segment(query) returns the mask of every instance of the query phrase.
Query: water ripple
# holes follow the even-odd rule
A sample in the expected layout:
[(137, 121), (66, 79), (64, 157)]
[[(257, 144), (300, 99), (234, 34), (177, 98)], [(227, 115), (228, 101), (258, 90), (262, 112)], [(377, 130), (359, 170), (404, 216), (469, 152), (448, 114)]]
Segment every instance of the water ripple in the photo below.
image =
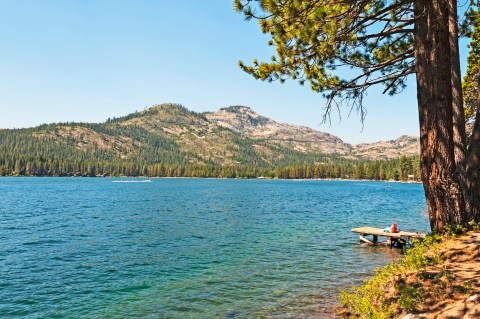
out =
[(357, 237), (349, 232), (351, 228), (366, 225), (384, 227), (395, 220), (404, 230), (421, 231), (428, 229), (422, 187), (418, 185), (354, 182), (324, 181), (213, 180), (187, 179), (154, 179), (148, 183), (112, 183), (112, 179), (22, 178), (0, 178), (0, 306), (2, 318), (237, 318), (327, 318), (329, 307), (336, 303), (339, 291), (356, 283), (372, 273), (374, 267), (382, 265), (398, 257), (398, 252), (387, 249), (359, 246)]

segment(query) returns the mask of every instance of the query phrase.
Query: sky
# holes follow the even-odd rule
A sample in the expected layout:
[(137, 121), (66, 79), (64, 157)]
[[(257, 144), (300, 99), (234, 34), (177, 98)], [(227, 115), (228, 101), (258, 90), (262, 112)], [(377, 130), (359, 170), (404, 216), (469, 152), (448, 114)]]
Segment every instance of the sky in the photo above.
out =
[[(0, 128), (19, 128), (35, 126), (44, 123), (75, 121), (90, 122), (101, 122), (110, 117), (125, 115), (160, 103), (178, 103), (196, 112), (213, 111), (233, 105), (244, 105), (263, 115), (280, 122), (306, 126), (336, 135), (346, 142), (357, 143), (394, 139), (402, 135), (419, 135), (414, 76), (409, 79), (409, 86), (402, 94), (392, 97), (381, 94), (381, 88), (371, 90), (364, 102), (368, 113), (363, 127), (356, 112), (343, 111), (340, 118), (336, 112), (332, 114), (331, 123), (321, 124), (325, 101), (319, 94), (293, 81), (286, 84), (262, 82), (243, 72), (238, 66), (239, 59), (249, 64), (254, 58), (267, 61), (274, 52), (267, 44), (269, 38), (261, 33), (256, 21), (245, 22), (241, 15), (232, 11), (232, 0), (172, 0), (0, 0)], [(466, 60), (466, 47), (462, 41), (462, 61)]]

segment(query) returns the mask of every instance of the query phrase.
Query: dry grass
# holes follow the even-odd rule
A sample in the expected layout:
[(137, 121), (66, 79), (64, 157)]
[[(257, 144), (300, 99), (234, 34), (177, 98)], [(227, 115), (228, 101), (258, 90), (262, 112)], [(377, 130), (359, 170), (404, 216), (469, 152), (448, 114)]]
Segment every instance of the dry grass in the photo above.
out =
[(459, 237), (450, 237), (442, 238), (442, 242), (433, 241), (415, 248), (396, 264), (390, 265), (378, 271), (377, 275), (360, 287), (354, 288), (353, 292), (342, 294), (342, 302), (347, 307), (343, 311), (343, 317), (379, 319), (380, 318), (439, 319), (480, 318), (480, 231), (466, 233)]
[[(420, 302), (411, 312), (410, 318), (441, 319), (480, 318), (480, 232), (471, 232), (459, 238), (447, 240), (440, 248), (438, 253), (442, 260), (439, 264), (407, 274), (402, 280), (406, 286), (415, 287), (421, 296)], [(396, 316), (403, 319), (407, 312), (403, 311)]]

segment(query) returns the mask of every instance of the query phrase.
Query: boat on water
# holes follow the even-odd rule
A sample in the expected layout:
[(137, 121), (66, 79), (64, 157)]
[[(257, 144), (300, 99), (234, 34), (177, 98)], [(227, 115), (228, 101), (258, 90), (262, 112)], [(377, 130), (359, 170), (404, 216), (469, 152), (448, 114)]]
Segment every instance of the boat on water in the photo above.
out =
[(114, 180), (113, 183), (141, 183), (152, 182), (152, 180), (148, 179), (146, 180)]

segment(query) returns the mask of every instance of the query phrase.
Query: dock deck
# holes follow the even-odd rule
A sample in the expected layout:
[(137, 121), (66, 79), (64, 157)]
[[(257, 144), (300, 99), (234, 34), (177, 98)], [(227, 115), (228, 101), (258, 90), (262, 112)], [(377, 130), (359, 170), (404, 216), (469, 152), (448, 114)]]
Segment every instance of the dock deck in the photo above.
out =
[[(400, 240), (404, 240), (407, 243), (411, 243), (415, 239), (419, 239), (421, 240), (425, 238), (426, 234), (420, 233), (401, 231), (394, 233), (389, 232), (385, 232), (384, 229), (371, 227), (365, 226), (367, 227), (356, 228), (352, 229), (352, 232), (360, 234), (360, 241), (370, 244), (378, 244), (378, 236), (386, 237), (387, 241), (386, 243), (392, 247)], [(369, 235), (373, 235), (373, 240), (369, 240), (364, 237)]]

